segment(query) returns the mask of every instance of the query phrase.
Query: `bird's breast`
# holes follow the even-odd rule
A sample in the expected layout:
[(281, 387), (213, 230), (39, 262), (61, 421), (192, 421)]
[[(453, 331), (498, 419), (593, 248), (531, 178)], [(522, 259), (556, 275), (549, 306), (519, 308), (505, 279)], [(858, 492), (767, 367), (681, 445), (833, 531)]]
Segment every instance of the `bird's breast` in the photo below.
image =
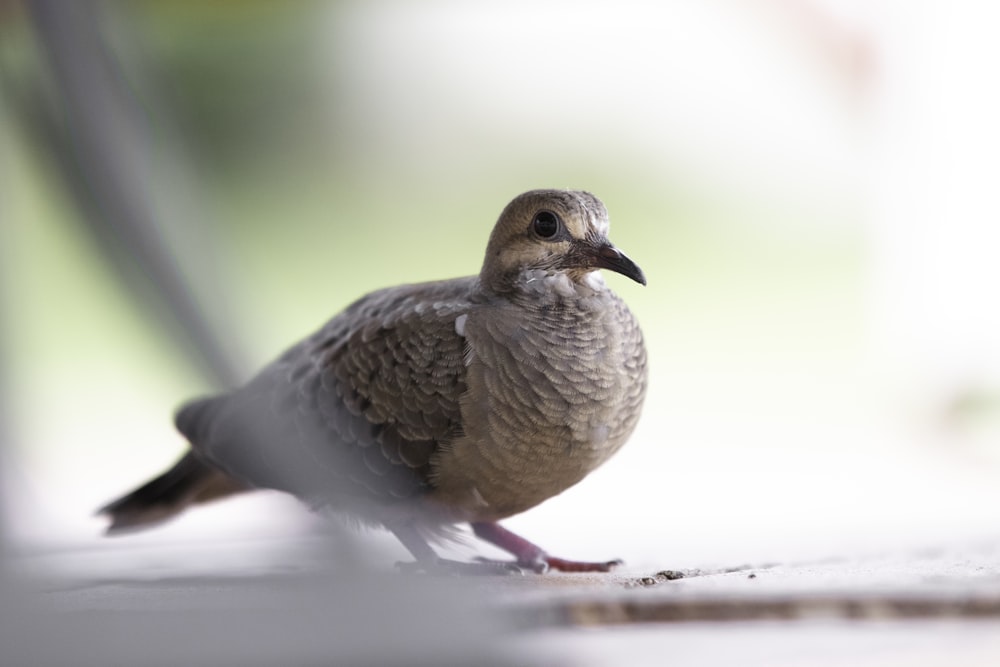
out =
[[(470, 312), (461, 327), (468, 342), (467, 392), (462, 401), (464, 435), (438, 457), (437, 480), (439, 492), (449, 495), (447, 502), (473, 506), (474, 519), (499, 518), (523, 511), (575, 484), (614, 453), (635, 427), (645, 389), (645, 353), (637, 324), (624, 304), (610, 293), (588, 302), (578, 299), (568, 303), (556, 302), (525, 308), (514, 303)], [(464, 493), (468, 502), (456, 501)]]

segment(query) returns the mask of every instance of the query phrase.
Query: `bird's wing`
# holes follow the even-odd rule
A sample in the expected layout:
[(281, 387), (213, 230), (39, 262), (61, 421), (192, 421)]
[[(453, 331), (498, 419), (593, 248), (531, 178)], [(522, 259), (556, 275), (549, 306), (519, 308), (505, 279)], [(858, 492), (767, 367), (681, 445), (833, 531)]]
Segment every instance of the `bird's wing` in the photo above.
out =
[(197, 450), (233, 476), (255, 485), (286, 490), (321, 504), (344, 505), (356, 500), (403, 498), (419, 494), (427, 488), (432, 454), (461, 433), (459, 398), (465, 391), (465, 341), (456, 328), (456, 319), (470, 308), (475, 279), (470, 278), (390, 288), (362, 297), (309, 338), (294, 346), (243, 388), (227, 396), (195, 402), (181, 410), (176, 423)]

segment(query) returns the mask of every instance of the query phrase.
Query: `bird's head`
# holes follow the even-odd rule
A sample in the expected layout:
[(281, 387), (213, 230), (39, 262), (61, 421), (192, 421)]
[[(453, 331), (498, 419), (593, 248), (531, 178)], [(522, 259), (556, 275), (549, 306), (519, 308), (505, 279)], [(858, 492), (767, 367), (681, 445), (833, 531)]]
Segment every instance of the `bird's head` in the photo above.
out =
[(490, 237), (480, 278), (483, 283), (498, 292), (507, 291), (533, 273), (563, 274), (577, 283), (582, 283), (592, 271), (604, 268), (624, 275), (641, 284), (647, 284), (642, 270), (608, 240), (609, 221), (606, 208), (598, 198), (588, 192), (560, 190), (535, 190), (520, 195), (510, 202), (501, 214)]

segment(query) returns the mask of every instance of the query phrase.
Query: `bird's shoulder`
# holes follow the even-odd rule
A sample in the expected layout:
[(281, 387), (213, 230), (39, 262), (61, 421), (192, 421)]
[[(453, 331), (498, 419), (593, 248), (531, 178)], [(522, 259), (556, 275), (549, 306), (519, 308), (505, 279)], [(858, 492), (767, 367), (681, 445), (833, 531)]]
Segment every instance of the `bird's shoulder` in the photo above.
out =
[(299, 394), (315, 394), (320, 407), (332, 412), (343, 410), (363, 416), (372, 424), (395, 424), (402, 437), (409, 439), (440, 439), (458, 414), (458, 400), (464, 388), (464, 340), (456, 328), (456, 320), (469, 310), (476, 299), (476, 280), (470, 277), (380, 289), (361, 297), (329, 321), (312, 336), (288, 352), (278, 362), (288, 378), (299, 378), (309, 386)]
[(362, 296), (329, 321), (309, 340), (309, 348), (333, 348), (349, 340), (356, 344), (369, 342), (386, 331), (397, 330), (411, 332), (424, 342), (428, 342), (431, 336), (447, 337), (445, 331), (454, 326), (454, 319), (467, 311), (481, 300), (477, 277), (470, 277), (404, 285), (381, 289)]

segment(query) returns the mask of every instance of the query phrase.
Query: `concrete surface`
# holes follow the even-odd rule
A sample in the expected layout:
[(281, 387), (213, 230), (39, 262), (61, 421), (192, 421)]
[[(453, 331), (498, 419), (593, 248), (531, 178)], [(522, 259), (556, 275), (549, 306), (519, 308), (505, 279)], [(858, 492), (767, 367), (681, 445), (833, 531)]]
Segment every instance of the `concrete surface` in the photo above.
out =
[(932, 551), (686, 572), (628, 569), (608, 575), (537, 575), (466, 579), (402, 575), (391, 570), (328, 566), (332, 562), (363, 562), (360, 554), (315, 538), (304, 538), (293, 545), (211, 542), (180, 545), (14, 554), (0, 605), (0, 665), (310, 665), (314, 664), (457, 665), (461, 664), (602, 666), (607, 665), (784, 665), (926, 667), (1000, 665), (1000, 544), (970, 544)]

